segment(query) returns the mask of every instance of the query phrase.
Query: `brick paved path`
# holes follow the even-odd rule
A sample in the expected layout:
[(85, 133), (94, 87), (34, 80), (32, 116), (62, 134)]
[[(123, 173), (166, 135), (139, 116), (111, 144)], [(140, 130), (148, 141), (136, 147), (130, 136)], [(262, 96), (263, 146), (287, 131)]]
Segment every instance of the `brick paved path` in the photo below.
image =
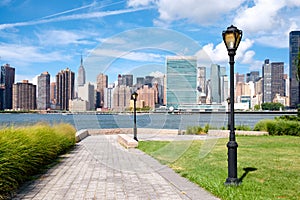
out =
[(61, 199), (67, 200), (82, 199), (101, 199), (105, 200), (116, 199), (167, 199), (199, 199), (212, 200), (216, 198), (201, 188), (181, 177), (167, 167), (160, 164), (151, 157), (136, 149), (132, 149), (128, 150), (119, 145), (116, 141), (116, 135), (99, 135), (95, 136), (90, 136), (80, 142), (72, 152), (64, 156), (63, 161), (51, 169), (37, 180), (23, 188), (13, 199), (60, 200)]

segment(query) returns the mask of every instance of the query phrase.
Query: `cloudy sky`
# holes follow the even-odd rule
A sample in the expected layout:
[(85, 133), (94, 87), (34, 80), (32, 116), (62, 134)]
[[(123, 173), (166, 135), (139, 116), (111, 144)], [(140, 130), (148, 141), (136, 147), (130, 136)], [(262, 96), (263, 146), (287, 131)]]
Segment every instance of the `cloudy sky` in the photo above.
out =
[(245, 73), (254, 70), (260, 70), (264, 60), (268, 58), (272, 62), (285, 61), (285, 69), (288, 73), (289, 62), (288, 51), (288, 40), (289, 32), (293, 30), (300, 30), (300, 0), (233, 0), (229, 1), (211, 0), (136, 0), (120, 1), (106, 0), (102, 1), (82, 0), (73, 1), (61, 0), (42, 1), (38, 0), (1, 0), (0, 5), (0, 59), (1, 65), (7, 63), (16, 68), (16, 82), (27, 78), (31, 81), (42, 72), (47, 71), (54, 77), (59, 71), (68, 67), (77, 74), (82, 55), (87, 74), (88, 80), (94, 82), (98, 73), (108, 73), (110, 82), (114, 81), (118, 73), (132, 73), (136, 76), (144, 76), (153, 73), (164, 73), (166, 56), (175, 55), (195, 55), (199, 57), (198, 64), (209, 67), (212, 62), (228, 67), (228, 55), (222, 40), (222, 31), (232, 24), (236, 26), (243, 31), (243, 37), (236, 56), (236, 72)]

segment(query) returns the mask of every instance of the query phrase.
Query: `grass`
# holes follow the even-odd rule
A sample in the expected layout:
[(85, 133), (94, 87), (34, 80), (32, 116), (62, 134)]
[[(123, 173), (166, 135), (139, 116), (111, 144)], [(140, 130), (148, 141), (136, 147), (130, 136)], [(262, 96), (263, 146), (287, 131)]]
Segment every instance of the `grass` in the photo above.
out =
[(0, 130), (0, 199), (4, 199), (9, 197), (9, 194), (18, 188), (20, 184), (29, 179), (33, 175), (39, 172), (42, 168), (51, 163), (61, 154), (64, 153), (72, 147), (75, 143), (75, 134), (76, 130), (70, 125), (66, 124), (60, 124), (52, 126), (52, 127), (46, 124), (41, 123), (33, 126), (15, 128), (11, 127)]
[[(182, 176), (187, 178), (210, 192), (221, 199), (240, 199), (244, 200), (269, 199), (300, 199), (300, 142), (300, 137), (286, 136), (237, 136), (238, 146), (238, 178), (243, 177), (242, 184), (236, 187), (225, 186), (224, 183), (227, 177), (227, 149), (226, 144), (229, 139), (220, 139), (216, 141), (214, 145), (211, 145), (211, 151), (205, 156), (199, 156), (202, 149), (207, 141), (166, 142), (152, 141), (139, 141), (139, 148), (173, 169)], [(176, 159), (171, 159), (168, 152), (172, 151), (174, 148), (183, 150)], [(252, 170), (247, 173), (244, 169)]]

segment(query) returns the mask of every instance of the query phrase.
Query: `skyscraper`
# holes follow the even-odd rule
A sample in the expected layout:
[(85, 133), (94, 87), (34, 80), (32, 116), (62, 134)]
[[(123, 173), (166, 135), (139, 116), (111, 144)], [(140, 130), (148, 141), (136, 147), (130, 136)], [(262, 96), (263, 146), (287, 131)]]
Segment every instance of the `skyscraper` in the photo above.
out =
[(272, 98), (271, 96), (272, 102), (276, 95), (277, 94), (281, 95), (279, 96), (283, 96), (285, 95), (285, 91), (284, 74), (284, 63), (282, 62), (272, 62), (271, 65), (271, 90)]
[[(211, 101), (215, 103), (220, 103), (225, 100), (226, 100), (224, 94), (224, 89), (229, 88), (227, 87), (229, 86), (225, 87), (225, 83), (226, 81), (228, 85), (228, 79), (223, 77), (226, 76), (226, 68), (224, 67), (220, 67), (220, 66), (216, 64), (212, 64), (211, 67), (211, 76), (210, 80), (211, 96)], [(228, 96), (227, 94), (226, 96)], [(227, 92), (228, 94), (228, 91)]]
[(46, 109), (50, 108), (50, 74), (47, 72), (45, 72), (38, 76), (38, 90), (37, 105), (37, 109), (42, 110), (48, 110)]
[(262, 88), (263, 94), (263, 103), (270, 102), (272, 102), (272, 77), (271, 72), (272, 74), (271, 66), (269, 62), (269, 59), (266, 59), (262, 67), (263, 86), (263, 90)]
[(51, 82), (50, 87), (50, 100), (51, 104), (52, 104), (56, 105), (56, 82)]
[(131, 94), (130, 87), (128, 86), (123, 85), (119, 86), (116, 86), (113, 91), (113, 109), (116, 111), (123, 111), (130, 106)]
[(251, 72), (246, 74), (246, 81), (247, 83), (251, 81), (254, 82), (256, 82), (258, 80), (259, 76), (259, 71), (251, 71)]
[(122, 75), (122, 84), (126, 86), (132, 87), (133, 85), (133, 75), (131, 74), (124, 74), (126, 75)]
[(84, 85), (86, 81), (85, 78), (86, 78), (85, 75), (85, 68), (84, 70), (82, 55), (81, 58), (81, 62), (80, 66), (78, 70), (77, 84), (78, 86), (82, 86)]
[(88, 102), (87, 110), (95, 110), (95, 105), (94, 101), (95, 97), (94, 85), (93, 85), (89, 83), (86, 83), (82, 86), (78, 86), (78, 96), (79, 98)]
[(198, 71), (197, 75), (198, 74), (197, 78), (198, 80), (197, 86), (198, 84), (197, 89), (198, 90), (199, 94), (198, 102), (205, 103), (206, 103), (206, 67), (198, 67)]
[(58, 107), (62, 110), (69, 110), (69, 100), (75, 99), (74, 98), (74, 94), (75, 90), (74, 89), (75, 73), (73, 72), (68, 68), (64, 70), (61, 70), (56, 76), (56, 95), (57, 99), (56, 99)]
[(13, 109), (16, 110), (32, 110), (36, 109), (36, 86), (31, 83), (28, 82), (28, 80), (23, 80), (23, 82), (20, 82), (13, 85)]
[(12, 99), (13, 87), (15, 76), (15, 68), (10, 67), (10, 66), (11, 65), (7, 64), (3, 66), (1, 66), (0, 83), (0, 108), (1, 110), (8, 109), (12, 109)]
[(211, 94), (211, 101), (215, 103), (220, 103), (220, 66), (216, 64), (212, 64), (211, 67), (211, 76), (210, 80)]
[(300, 84), (299, 79), (300, 77), (297, 77), (297, 70), (298, 72), (297, 66), (297, 62), (296, 62), (300, 49), (300, 31), (291, 31), (289, 35), (289, 61), (290, 65), (289, 69), (290, 85), (290, 107), (295, 108), (297, 108), (298, 104), (300, 104)]
[(166, 88), (166, 95), (167, 107), (170, 108), (172, 107), (176, 109), (179, 105), (186, 104), (197, 104), (197, 58), (192, 56), (171, 56), (167, 57), (166, 64), (166, 77), (167, 81)]
[(104, 103), (104, 89), (108, 87), (108, 76), (102, 73), (100, 73), (97, 77), (97, 89), (96, 87), (97, 95), (95, 95), (99, 98), (96, 99), (96, 107), (98, 108), (102, 108)]

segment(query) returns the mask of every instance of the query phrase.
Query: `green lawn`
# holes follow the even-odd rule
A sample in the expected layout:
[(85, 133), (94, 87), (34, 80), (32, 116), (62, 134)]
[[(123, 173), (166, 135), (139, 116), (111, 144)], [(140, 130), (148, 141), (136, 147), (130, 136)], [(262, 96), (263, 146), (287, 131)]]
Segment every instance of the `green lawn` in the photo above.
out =
[[(300, 199), (300, 137), (286, 136), (261, 136), (257, 137), (251, 136), (237, 136), (238, 148), (238, 178), (243, 177), (241, 186), (225, 186), (224, 183), (227, 177), (227, 148), (226, 146), (228, 139), (220, 139), (213, 141), (197, 141), (163, 142), (155, 141), (139, 142), (139, 148), (173, 169), (181, 175), (209, 191), (216, 196), (222, 199), (264, 199)], [(206, 156), (202, 153), (205, 148), (209, 152)], [(245, 168), (254, 170), (247, 173), (244, 170)]]

